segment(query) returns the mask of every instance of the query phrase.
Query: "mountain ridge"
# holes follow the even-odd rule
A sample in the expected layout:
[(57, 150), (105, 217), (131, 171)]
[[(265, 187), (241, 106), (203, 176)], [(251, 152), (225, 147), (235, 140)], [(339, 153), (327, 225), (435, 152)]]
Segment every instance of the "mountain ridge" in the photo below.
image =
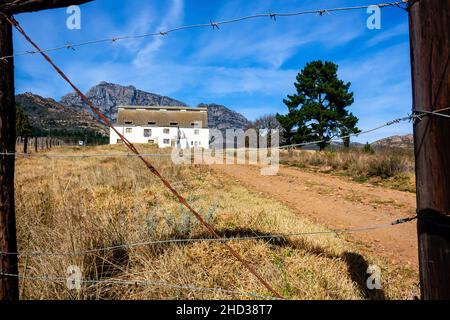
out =
[(410, 149), (414, 148), (414, 139), (412, 134), (409, 134), (405, 135), (396, 135), (384, 138), (374, 142), (372, 145), (373, 147), (384, 148), (391, 148)]
[[(187, 106), (186, 104), (178, 100), (169, 97), (143, 91), (138, 89), (132, 85), (124, 86), (103, 81), (97, 85), (90, 88), (86, 94), (87, 98), (111, 121), (115, 121), (117, 117), (117, 107), (120, 105), (127, 105), (160, 106)], [(61, 104), (68, 107), (81, 110), (88, 107), (86, 103), (81, 98), (77, 93), (72, 92), (63, 96), (59, 102)]]

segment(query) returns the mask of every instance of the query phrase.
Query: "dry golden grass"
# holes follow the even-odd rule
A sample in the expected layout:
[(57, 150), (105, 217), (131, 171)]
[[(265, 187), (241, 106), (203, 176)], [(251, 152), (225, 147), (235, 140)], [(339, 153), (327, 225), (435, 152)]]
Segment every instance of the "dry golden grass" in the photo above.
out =
[(299, 167), (317, 172), (348, 176), (358, 182), (366, 182), (402, 191), (415, 192), (414, 156), (412, 152), (407, 150), (381, 149), (372, 154), (355, 149), (319, 152), (311, 151), (295, 150), (290, 152), (286, 151), (282, 151), (281, 155), (283, 164)]
[[(16, 197), (19, 247), (21, 252), (76, 252), (103, 247), (160, 239), (210, 237), (207, 233), (175, 200), (138, 160), (133, 158), (102, 158), (68, 159), (25, 158), (17, 160)], [(230, 290), (270, 295), (257, 280), (231, 256), (221, 243), (211, 242), (151, 245), (78, 256), (20, 256), (21, 299), (249, 299), (244, 296), (235, 296), (217, 291), (196, 291), (172, 288), (160, 285), (148, 286), (105, 284), (84, 285), (80, 292), (67, 290), (66, 283), (28, 280), (27, 277), (66, 277), (67, 268), (72, 265), (80, 266), (85, 280), (137, 280), (203, 287), (220, 287)], [(409, 299), (416, 293), (417, 274), (412, 270), (391, 264), (378, 257), (368, 255), (364, 247), (349, 240), (348, 236), (317, 235), (293, 238), (285, 241), (234, 241), (229, 243), (277, 290), (288, 299)], [(238, 236), (320, 231), (324, 229), (293, 212), (285, 205), (257, 194), (232, 181), (223, 181), (206, 166), (174, 166), (169, 159), (151, 159), (157, 168), (171, 181), (176, 181), (176, 186), (223, 236)], [(369, 264), (376, 264), (382, 268), (383, 291), (373, 292), (365, 290), (366, 270)], [(125, 152), (123, 146), (90, 148), (60, 148), (52, 152), (69, 154)], [(143, 152), (160, 152), (148, 149)]]

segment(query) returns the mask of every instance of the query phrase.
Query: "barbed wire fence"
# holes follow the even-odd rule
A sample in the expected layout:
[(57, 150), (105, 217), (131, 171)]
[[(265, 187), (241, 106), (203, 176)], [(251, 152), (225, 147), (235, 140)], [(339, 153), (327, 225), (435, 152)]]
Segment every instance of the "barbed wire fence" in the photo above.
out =
[[(234, 237), (228, 238), (221, 237), (200, 215), (173, 186), (177, 182), (172, 184), (167, 181), (152, 164), (148, 162), (145, 158), (157, 158), (170, 157), (170, 154), (143, 154), (138, 151), (131, 142), (118, 132), (111, 123), (69, 79), (54, 63), (46, 53), (61, 50), (102, 43), (114, 43), (118, 41), (137, 39), (156, 36), (166, 36), (171, 33), (183, 30), (201, 28), (220, 29), (220, 26), (260, 18), (269, 18), (274, 21), (278, 18), (304, 15), (309, 14), (316, 14), (321, 16), (335, 12), (365, 9), (373, 5), (311, 10), (287, 13), (269, 13), (252, 15), (229, 20), (184, 26), (158, 32), (139, 35), (130, 35), (90, 41), (73, 44), (47, 49), (42, 49), (34, 43), (14, 18), (5, 17), (25, 38), (36, 50), (23, 52), (8, 56), (0, 57), (0, 60), (5, 60), (19, 56), (41, 54), (44, 58), (58, 73), (64, 80), (70, 84), (96, 115), (111, 127), (133, 153), (129, 154), (96, 154), (76, 155), (54, 154), (24, 154), (13, 152), (5, 153), (0, 155), (21, 157), (70, 158), (111, 157), (133, 157), (141, 159), (152, 174), (157, 176), (168, 190), (173, 194), (178, 201), (190, 211), (211, 234), (214, 238), (156, 240), (145, 242), (133, 243), (74, 252), (0, 252), (0, 255), (53, 256), (78, 256), (120, 249), (128, 249), (137, 247), (161, 244), (171, 244), (191, 242), (214, 242), (223, 243), (233, 256), (243, 264), (273, 296), (265, 296), (252, 293), (239, 292), (220, 288), (207, 288), (190, 285), (180, 285), (142, 280), (131, 281), (118, 279), (104, 280), (82, 280), (83, 284), (137, 285), (144, 286), (164, 286), (176, 289), (195, 291), (217, 291), (233, 295), (249, 296), (254, 298), (269, 299), (284, 299), (281, 295), (270, 286), (256, 271), (251, 265), (226, 243), (236, 241), (252, 241), (259, 240), (272, 241), (282, 239), (317, 235), (353, 233), (387, 228), (413, 221), (418, 217), (409, 217), (381, 225), (375, 225), (359, 228), (312, 232), (295, 233), (261, 236)], [(392, 120), (381, 126), (355, 134), (343, 136), (329, 140), (321, 140), (279, 147), (281, 148), (294, 148), (363, 135), (405, 121), (421, 121), (423, 117), (434, 116), (450, 118), (450, 115), (441, 113), (450, 109), (446, 108), (435, 112), (421, 111), (405, 117)], [(67, 277), (52, 277), (48, 276), (36, 277), (22, 277), (17, 274), (4, 273), (0, 270), (0, 276), (15, 277), (30, 280), (40, 281), (67, 282)], [(395, 2), (376, 4), (379, 8), (390, 7), (401, 7), (408, 1), (404, 0)]]

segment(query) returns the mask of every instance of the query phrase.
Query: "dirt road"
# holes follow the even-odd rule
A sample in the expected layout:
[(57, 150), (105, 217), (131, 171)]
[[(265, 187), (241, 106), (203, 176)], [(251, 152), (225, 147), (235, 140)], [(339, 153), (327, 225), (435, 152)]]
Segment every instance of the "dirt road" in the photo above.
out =
[[(235, 179), (254, 190), (261, 192), (272, 198), (283, 202), (301, 214), (326, 227), (334, 229), (363, 227), (388, 223), (400, 218), (415, 216), (415, 195), (410, 193), (402, 192), (349, 181), (343, 178), (317, 173), (306, 172), (295, 168), (281, 167), (277, 176), (261, 176), (259, 168), (250, 166), (234, 166), (216, 166), (216, 170)], [(370, 251), (386, 257), (394, 262), (408, 265), (417, 269), (417, 253), (416, 222), (409, 223), (387, 228), (351, 234), (353, 238), (367, 245)]]

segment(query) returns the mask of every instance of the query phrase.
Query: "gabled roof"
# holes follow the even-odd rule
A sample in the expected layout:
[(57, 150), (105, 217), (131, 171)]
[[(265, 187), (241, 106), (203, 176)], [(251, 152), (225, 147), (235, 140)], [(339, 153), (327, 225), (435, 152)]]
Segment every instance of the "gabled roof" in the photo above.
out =
[(208, 128), (208, 123), (207, 108), (172, 107), (166, 107), (160, 106), (156, 107), (140, 106), (118, 106), (118, 116), (116, 124), (126, 126), (148, 126), (171, 127), (192, 128), (190, 127)]

